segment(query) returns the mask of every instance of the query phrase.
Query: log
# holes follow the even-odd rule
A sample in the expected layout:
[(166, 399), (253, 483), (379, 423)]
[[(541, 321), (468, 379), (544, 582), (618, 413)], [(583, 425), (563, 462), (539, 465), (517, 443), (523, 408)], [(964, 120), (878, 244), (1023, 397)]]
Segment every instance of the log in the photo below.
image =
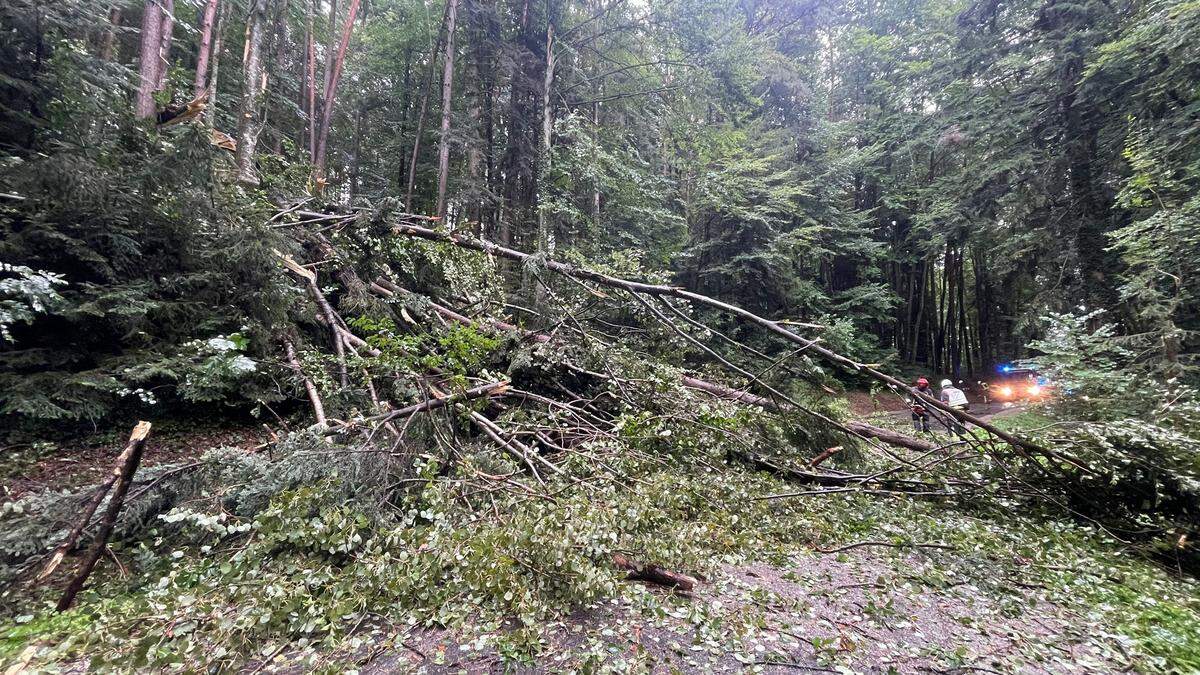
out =
[(808, 464), (809, 468), (817, 468), (822, 463), (834, 455), (840, 452), (844, 449), (843, 446), (834, 446), (823, 451), (811, 460)]
[(888, 444), (921, 452), (930, 452), (939, 446), (931, 441), (920, 439), (898, 432), (859, 421), (848, 421), (846, 426), (857, 433), (866, 436), (877, 439)]
[(104, 551), (135, 473), (140, 463), (145, 443), (151, 429), (151, 423), (141, 420), (135, 427), (130, 437), (127, 453), (122, 453), (123, 460), (116, 485), (103, 518), (95, 540), (79, 571), (67, 587), (57, 604), (56, 611), (63, 612), (70, 608), (78, 594), (82, 589)]
[(640, 564), (619, 553), (614, 553), (612, 557), (613, 563), (617, 568), (628, 572), (626, 579), (650, 583), (685, 592), (693, 591), (698, 582), (696, 578), (682, 573), (674, 572), (652, 564)]

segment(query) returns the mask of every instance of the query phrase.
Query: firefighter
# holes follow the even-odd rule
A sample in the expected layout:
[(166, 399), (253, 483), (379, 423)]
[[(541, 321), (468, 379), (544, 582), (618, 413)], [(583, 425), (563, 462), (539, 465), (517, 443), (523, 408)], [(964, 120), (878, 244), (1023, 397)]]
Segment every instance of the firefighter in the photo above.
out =
[[(941, 389), (938, 400), (943, 403), (956, 410), (966, 410), (969, 404), (965, 394), (962, 390), (955, 387), (950, 379), (943, 379), (940, 384)], [(965, 433), (965, 428), (955, 417), (950, 416), (947, 423), (949, 427), (950, 431), (958, 435)]]
[[(925, 406), (917, 396), (909, 396), (907, 401), (912, 412), (912, 420), (915, 431), (927, 433), (931, 433), (929, 422), (930, 417), (928, 411)], [(919, 377), (916, 383), (916, 391), (928, 396), (933, 396), (928, 379), (924, 377)]]

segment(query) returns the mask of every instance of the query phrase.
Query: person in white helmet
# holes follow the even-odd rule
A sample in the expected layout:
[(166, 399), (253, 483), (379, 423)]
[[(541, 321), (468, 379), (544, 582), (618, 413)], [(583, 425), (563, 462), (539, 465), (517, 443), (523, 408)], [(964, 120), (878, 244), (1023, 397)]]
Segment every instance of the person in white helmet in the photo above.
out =
[[(950, 407), (957, 410), (965, 410), (969, 404), (966, 396), (964, 392), (953, 385), (953, 382), (949, 379), (943, 379), (940, 384), (941, 389), (939, 395), (939, 401), (946, 404)], [(958, 422), (957, 418), (951, 417), (947, 420), (951, 432), (960, 435), (966, 432), (962, 424)]]

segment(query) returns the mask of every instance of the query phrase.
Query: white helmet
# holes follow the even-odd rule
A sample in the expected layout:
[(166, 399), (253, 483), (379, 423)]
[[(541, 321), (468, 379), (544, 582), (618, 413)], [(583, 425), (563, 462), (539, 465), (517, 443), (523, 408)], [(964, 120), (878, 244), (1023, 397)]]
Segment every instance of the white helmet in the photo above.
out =
[(950, 379), (943, 379), (940, 384), (941, 388), (951, 387), (953, 383)]

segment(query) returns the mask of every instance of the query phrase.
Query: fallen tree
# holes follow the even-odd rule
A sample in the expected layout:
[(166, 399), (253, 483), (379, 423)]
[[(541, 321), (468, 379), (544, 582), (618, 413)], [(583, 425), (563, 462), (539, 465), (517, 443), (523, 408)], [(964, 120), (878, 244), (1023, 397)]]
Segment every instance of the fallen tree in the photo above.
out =
[[(783, 323), (764, 318), (743, 308), (675, 286), (651, 284), (623, 279), (555, 260), (539, 257), (484, 240), (461, 234), (441, 231), (415, 224), (419, 221), (429, 221), (425, 217), (400, 214), (401, 222), (392, 228), (396, 234), (449, 244), (522, 263), (531, 263), (565, 276), (627, 291), (634, 294), (678, 298), (726, 312), (767, 330), (772, 334), (796, 345), (803, 351), (811, 352), (834, 364), (869, 377), (908, 394), (947, 415), (985, 430), (1022, 452), (1031, 452), (1056, 460), (1065, 461), (1087, 471), (1086, 466), (1076, 460), (1065, 458), (1032, 441), (1006, 431), (961, 409), (951, 407), (896, 378), (819, 345), (817, 340), (805, 338), (789, 330)], [(813, 324), (790, 323), (800, 327), (820, 327)]]
[[(755, 406), (774, 412), (783, 412), (784, 405), (769, 398), (685, 374), (680, 375), (680, 381), (683, 386), (705, 392), (715, 397)], [(892, 445), (920, 451), (929, 451), (938, 447), (934, 443), (862, 422), (853, 421), (845, 423), (846, 430), (854, 436), (876, 439)], [(549, 335), (524, 330), (513, 324), (490, 317), (486, 322), (497, 330), (516, 332), (526, 339), (541, 343), (548, 343), (553, 339)], [(441, 317), (461, 325), (474, 326), (477, 321), (431, 300), (426, 299), (427, 306)], [(395, 284), (389, 280), (381, 278), (371, 284), (371, 289), (385, 297), (392, 298), (401, 295), (413, 298), (416, 294)]]

